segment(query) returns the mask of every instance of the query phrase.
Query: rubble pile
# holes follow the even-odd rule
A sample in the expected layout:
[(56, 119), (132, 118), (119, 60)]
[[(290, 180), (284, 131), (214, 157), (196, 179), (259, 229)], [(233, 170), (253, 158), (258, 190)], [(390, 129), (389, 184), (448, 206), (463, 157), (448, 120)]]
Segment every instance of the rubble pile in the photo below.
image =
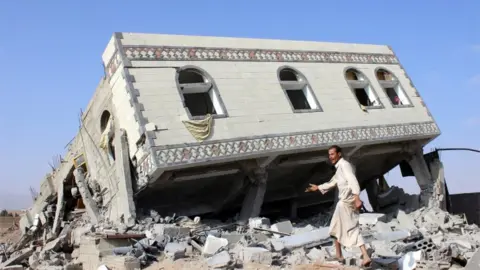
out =
[[(92, 223), (86, 210), (76, 210), (69, 212), (59, 226), (59, 233), (54, 233), (52, 216), (36, 216), (32, 225), (18, 242), (0, 246), (0, 269), (140, 269), (163, 261), (176, 262), (186, 261), (197, 262), (196, 269), (211, 268), (241, 268), (246, 264), (263, 265), (272, 269), (287, 269), (304, 264), (340, 264), (332, 260), (336, 254), (328, 231), (333, 208), (326, 212), (297, 222), (284, 219), (272, 221), (264, 217), (251, 218), (246, 222), (240, 222), (233, 219), (226, 222), (181, 216), (162, 216), (154, 210), (138, 215), (134, 225), (116, 224), (100, 219), (96, 225)], [(435, 206), (419, 208), (419, 196), (406, 194), (399, 187), (391, 187), (386, 193), (379, 195), (382, 213), (360, 213), (361, 230), (374, 263), (378, 270), (398, 267), (402, 269), (453, 269), (469, 267), (480, 262), (480, 253), (476, 253), (480, 245), (480, 229), (475, 225), (468, 225), (464, 217), (450, 214)], [(359, 266), (362, 257), (359, 248), (347, 248), (343, 250), (346, 265)]]

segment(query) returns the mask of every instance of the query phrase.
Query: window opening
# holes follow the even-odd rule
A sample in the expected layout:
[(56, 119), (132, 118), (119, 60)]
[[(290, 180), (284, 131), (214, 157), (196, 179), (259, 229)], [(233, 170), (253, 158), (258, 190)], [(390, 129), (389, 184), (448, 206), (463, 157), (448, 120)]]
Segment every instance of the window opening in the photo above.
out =
[(375, 93), (367, 78), (361, 73), (354, 69), (348, 69), (345, 73), (345, 77), (357, 100), (362, 106), (369, 107), (382, 106)]
[(211, 78), (204, 72), (194, 68), (185, 68), (187, 69), (180, 70), (177, 78), (177, 82), (180, 91), (183, 97), (184, 105), (192, 117), (202, 117), (208, 114), (215, 115), (225, 115), (225, 110), (217, 89)]
[(291, 68), (283, 68), (279, 71), (278, 75), (280, 83), (287, 96), (292, 107), (295, 112), (309, 110), (321, 110), (317, 100), (306, 79), (303, 75), (296, 71)]
[(411, 105), (411, 103), (404, 91), (397, 78), (393, 74), (388, 71), (384, 69), (380, 69), (376, 71), (376, 76), (379, 83), (384, 90), (386, 94), (393, 106)]

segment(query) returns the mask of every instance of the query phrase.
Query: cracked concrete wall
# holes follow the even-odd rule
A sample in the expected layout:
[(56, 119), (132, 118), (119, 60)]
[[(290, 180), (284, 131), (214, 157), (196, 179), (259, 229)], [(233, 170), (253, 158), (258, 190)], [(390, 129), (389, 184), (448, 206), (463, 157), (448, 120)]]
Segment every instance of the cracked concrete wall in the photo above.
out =
[[(109, 158), (108, 152), (101, 148), (100, 145), (102, 135), (101, 122), (101, 117), (104, 111), (108, 111), (113, 119), (114, 132), (118, 130), (118, 124), (116, 111), (112, 101), (112, 92), (107, 81), (102, 80), (98, 86), (88, 106), (83, 115), (83, 128), (77, 137), (79, 141), (79, 149), (82, 149), (86, 156), (87, 164), (90, 176), (90, 180), (96, 180), (102, 189), (106, 188), (107, 192), (103, 197), (103, 203), (106, 205), (117, 192), (118, 188), (118, 180), (116, 173), (115, 160)], [(115, 132), (114, 136), (118, 135)]]

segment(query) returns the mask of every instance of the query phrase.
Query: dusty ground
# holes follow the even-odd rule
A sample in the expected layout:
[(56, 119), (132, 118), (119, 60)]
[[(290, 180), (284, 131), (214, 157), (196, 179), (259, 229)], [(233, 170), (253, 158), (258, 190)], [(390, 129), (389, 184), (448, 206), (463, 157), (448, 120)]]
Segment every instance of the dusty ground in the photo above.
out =
[[(167, 260), (150, 265), (146, 270), (190, 270), (192, 269), (205, 270), (209, 269), (205, 262), (197, 259), (190, 259), (181, 259), (174, 262)], [(330, 270), (334, 269), (351, 270), (358, 270), (361, 268), (355, 267), (349, 267), (334, 265), (330, 265), (315, 263), (310, 264), (294, 266), (290, 268), (277, 266), (270, 266), (258, 264), (245, 264), (242, 269), (249, 270), (271, 270), (269, 269), (277, 270), (281, 269), (302, 270)]]
[(20, 240), (21, 234), (20, 230), (17, 228), (13, 228), (13, 227), (10, 229), (2, 229), (0, 232), (0, 243), (5, 243), (12, 242), (14, 243)]

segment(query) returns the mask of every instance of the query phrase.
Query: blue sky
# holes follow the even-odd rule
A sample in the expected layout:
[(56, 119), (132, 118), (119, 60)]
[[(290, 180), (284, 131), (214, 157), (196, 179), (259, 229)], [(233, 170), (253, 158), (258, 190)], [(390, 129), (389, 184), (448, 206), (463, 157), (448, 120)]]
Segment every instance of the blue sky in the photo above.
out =
[[(0, 10), (0, 72), (2, 80), (0, 84), (0, 150), (0, 208), (19, 208), (30, 206), (29, 185), (38, 189), (40, 181), (48, 169), (53, 156), (64, 152), (64, 147), (77, 132), (79, 110), (85, 107), (102, 75), (101, 55), (113, 32), (144, 32), (174, 34), (223, 36), (383, 44), (392, 46), (439, 124), (443, 134), (428, 147), (467, 147), (480, 148), (480, 66), (480, 1), (340, 1), (298, 0), (294, 1), (274, 0), (212, 1), (185, 1), (23, 1), (3, 1)], [(447, 152), (442, 155), (451, 193), (480, 192), (480, 155), (466, 152)], [(397, 170), (386, 177), (393, 184), (405, 187), (407, 191), (417, 191), (414, 178), (400, 178)]]

